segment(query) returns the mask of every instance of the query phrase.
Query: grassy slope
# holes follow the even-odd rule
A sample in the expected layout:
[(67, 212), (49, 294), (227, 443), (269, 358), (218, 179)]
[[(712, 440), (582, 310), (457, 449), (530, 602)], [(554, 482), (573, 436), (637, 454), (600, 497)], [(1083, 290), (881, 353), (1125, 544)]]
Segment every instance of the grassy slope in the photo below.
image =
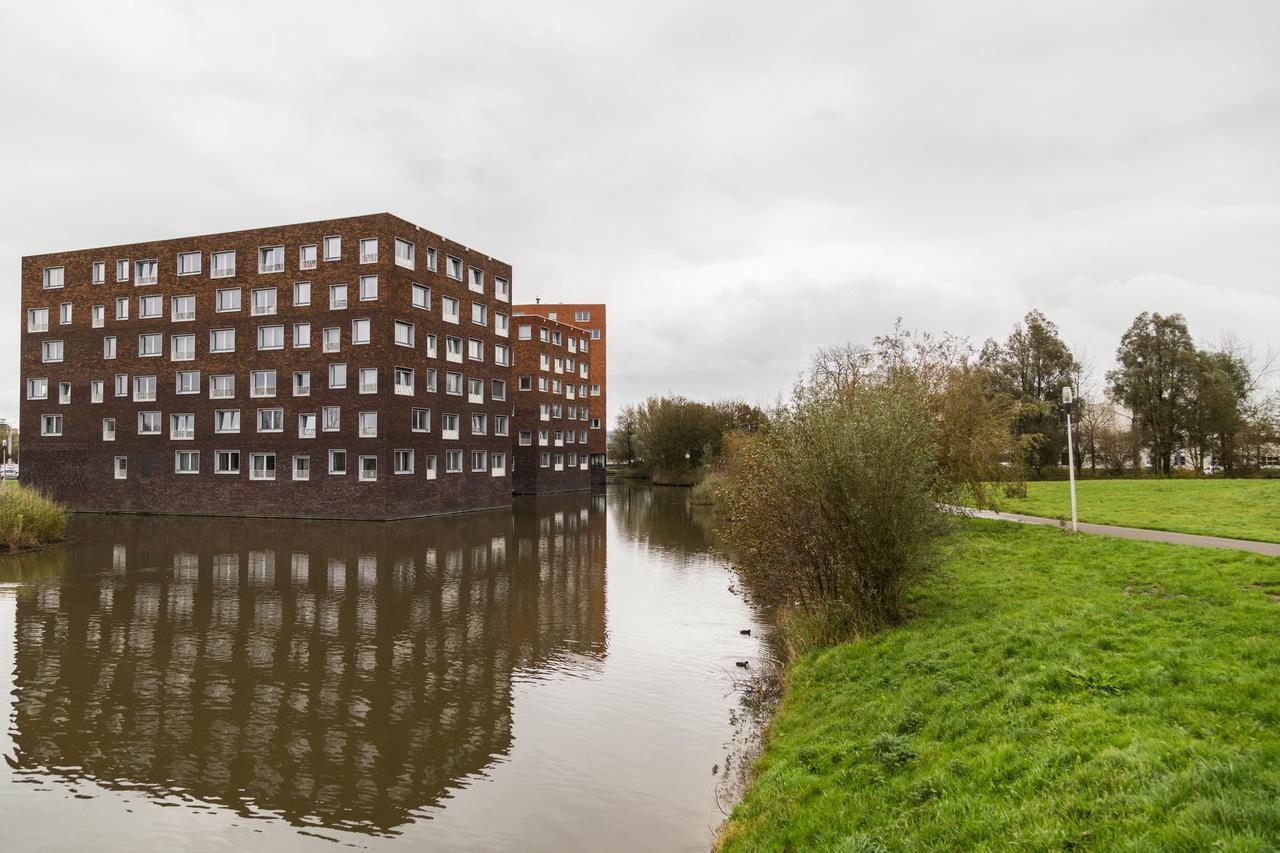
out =
[(1234, 552), (1066, 535), (1056, 530), (971, 520), (955, 555), (915, 602), (919, 617), (898, 629), (802, 658), (794, 667), (755, 782), (723, 831), (728, 850), (966, 848), (1206, 849), (1216, 841), (1232, 849), (1276, 849), (1280, 830), (1280, 560)]
[[(1078, 513), (1081, 521), (1275, 542), (1280, 542), (1280, 480), (1090, 480), (1078, 482)], [(1068, 482), (1029, 482), (1026, 500), (1002, 499), (1002, 510), (1058, 518), (1070, 518)]]

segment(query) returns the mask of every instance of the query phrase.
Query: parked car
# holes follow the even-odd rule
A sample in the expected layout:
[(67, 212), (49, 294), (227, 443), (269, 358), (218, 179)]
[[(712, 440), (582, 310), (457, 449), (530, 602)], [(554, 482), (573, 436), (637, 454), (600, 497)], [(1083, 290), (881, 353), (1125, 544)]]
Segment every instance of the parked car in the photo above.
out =
[(19, 466), (15, 462), (0, 466), (0, 479), (11, 480), (17, 480), (19, 477)]

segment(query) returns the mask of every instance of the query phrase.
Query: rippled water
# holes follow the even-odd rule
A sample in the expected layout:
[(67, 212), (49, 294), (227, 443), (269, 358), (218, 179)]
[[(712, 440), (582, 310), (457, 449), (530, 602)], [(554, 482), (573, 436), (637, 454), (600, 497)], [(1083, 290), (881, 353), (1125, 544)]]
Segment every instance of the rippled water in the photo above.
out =
[(621, 486), (602, 492), (523, 499), (511, 510), (396, 523), (76, 517), (69, 532), (77, 541), (55, 549), (0, 559), (0, 732), (0, 822), (4, 849), (331, 849), (333, 841), (362, 848), (557, 850), (706, 850), (722, 817), (723, 769), (740, 726), (734, 661), (766, 657), (759, 616), (734, 591), (730, 570), (710, 553), (708, 525), (687, 507), (685, 491)]

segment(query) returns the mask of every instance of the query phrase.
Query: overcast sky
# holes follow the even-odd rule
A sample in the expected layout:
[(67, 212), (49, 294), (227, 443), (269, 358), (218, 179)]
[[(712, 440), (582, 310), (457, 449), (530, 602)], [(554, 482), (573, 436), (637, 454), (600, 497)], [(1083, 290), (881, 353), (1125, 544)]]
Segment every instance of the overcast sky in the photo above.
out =
[(661, 392), (767, 401), (789, 384), (819, 344), (867, 341), (894, 324), (983, 338), (1004, 334), (1031, 307), (1045, 311), (1100, 372), (1110, 365), (1119, 336), (1140, 310), (1183, 313), (1202, 342), (1233, 334), (1261, 351), (1280, 346), (1280, 6), (1271, 2), (809, 2), (230, 3), (165, 1), (104, 3), (6, 2), (0, 17), (0, 417), (17, 417), (20, 256), (27, 254), (388, 211), (512, 263), (518, 301), (604, 301), (610, 305), (610, 409)]

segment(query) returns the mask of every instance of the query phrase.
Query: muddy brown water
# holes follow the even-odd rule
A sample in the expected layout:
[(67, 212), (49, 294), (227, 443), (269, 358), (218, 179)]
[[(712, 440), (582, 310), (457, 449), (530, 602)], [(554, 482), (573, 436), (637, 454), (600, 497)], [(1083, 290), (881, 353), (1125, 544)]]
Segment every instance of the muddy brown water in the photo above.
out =
[(729, 567), (711, 552), (707, 521), (686, 506), (686, 490), (620, 486), (601, 492), (520, 499), (512, 510), (387, 524), (331, 522), (78, 516), (72, 521), (70, 545), (0, 559), (0, 819), (4, 849), (269, 850), (353, 848), (436, 850), (706, 850), (723, 815), (724, 767), (742, 733), (735, 661), (768, 658), (763, 616), (741, 598)]

